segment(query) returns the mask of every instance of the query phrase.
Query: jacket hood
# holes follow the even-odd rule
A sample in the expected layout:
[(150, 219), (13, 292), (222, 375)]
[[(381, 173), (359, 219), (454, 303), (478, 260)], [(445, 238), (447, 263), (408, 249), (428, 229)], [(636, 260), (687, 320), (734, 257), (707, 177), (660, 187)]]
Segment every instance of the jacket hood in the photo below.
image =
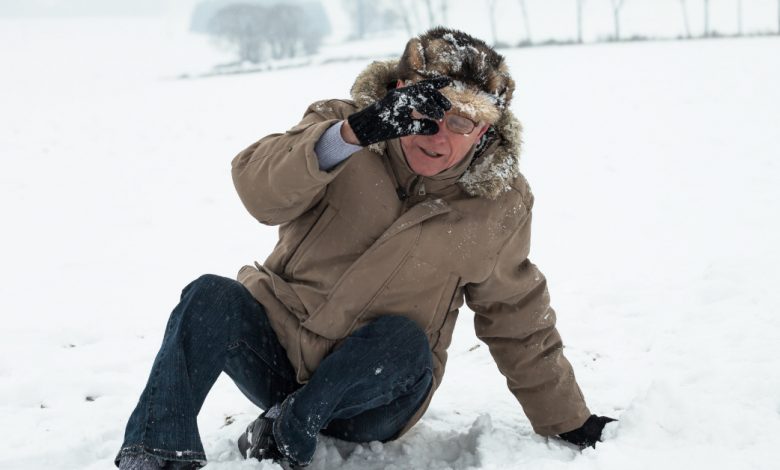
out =
[[(519, 175), (519, 158), (522, 142), (521, 138), (522, 126), (509, 109), (503, 109), (499, 118), (489, 129), (477, 144), (470, 164), (458, 181), (458, 183), (466, 193), (472, 196), (496, 199), (504, 192), (510, 190), (512, 181)], [(397, 70), (399, 60), (375, 61), (360, 73), (352, 86), (351, 95), (357, 106), (362, 109), (385, 96), (388, 90), (394, 88), (399, 77)], [(385, 150), (386, 142), (369, 145), (369, 149), (381, 154)]]

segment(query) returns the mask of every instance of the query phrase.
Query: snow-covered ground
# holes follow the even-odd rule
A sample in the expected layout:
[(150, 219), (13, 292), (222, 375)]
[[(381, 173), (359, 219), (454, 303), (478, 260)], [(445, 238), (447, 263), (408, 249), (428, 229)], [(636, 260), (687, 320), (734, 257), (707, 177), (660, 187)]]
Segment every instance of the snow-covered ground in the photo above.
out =
[[(473, 332), (470, 311), (462, 312), (443, 385), (423, 421), (399, 442), (354, 446), (324, 439), (312, 469), (607, 469), (776, 469), (780, 436), (780, 288), (780, 219), (780, 87), (780, 38), (753, 39), (601, 45), (505, 51), (518, 85), (514, 108), (526, 128), (523, 167), (536, 195), (533, 259), (547, 275), (569, 357), (593, 411), (621, 419), (607, 428), (606, 441), (582, 453), (559, 441), (536, 436)], [(275, 229), (260, 226), (245, 212), (232, 187), (228, 166), (233, 155), (257, 138), (293, 126), (310, 100), (345, 96), (363, 62), (196, 80), (173, 80), (184, 60), (197, 54), (163, 38), (149, 21), (75, 22), (1, 22), (0, 27), (0, 234), (0, 468), (9, 470), (66, 469), (108, 469), (122, 439), (125, 422), (143, 386), (168, 315), (184, 285), (206, 271), (231, 276), (246, 262), (264, 259), (275, 241)], [(258, 412), (228, 380), (218, 381), (198, 420), (213, 470), (272, 469), (274, 464), (240, 460), (233, 440)]]

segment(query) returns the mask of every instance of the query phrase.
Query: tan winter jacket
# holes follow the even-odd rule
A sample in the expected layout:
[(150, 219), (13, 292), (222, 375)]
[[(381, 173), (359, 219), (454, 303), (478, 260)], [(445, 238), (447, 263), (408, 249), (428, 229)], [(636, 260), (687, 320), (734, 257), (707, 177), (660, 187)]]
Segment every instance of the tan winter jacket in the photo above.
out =
[[(475, 313), (476, 334), (486, 342), (512, 393), (516, 396), (537, 433), (551, 436), (580, 427), (590, 414), (562, 348), (543, 275), (528, 259), (533, 196), (520, 173), (492, 171), (490, 187), (482, 196), (474, 196), (475, 173), (471, 155), (460, 164), (432, 178), (417, 176), (408, 168), (398, 140), (357, 152), (330, 172), (320, 171), (313, 146), (327, 129), (359, 108), (353, 101), (329, 100), (311, 105), (300, 123), (285, 133), (267, 136), (240, 153), (233, 161), (233, 178), (237, 191), (249, 212), (262, 223), (279, 226), (279, 241), (267, 261), (240, 269), (238, 278), (267, 310), (270, 322), (297, 373), (297, 379), (304, 384), (322, 360), (344, 337), (379, 316), (393, 314), (412, 318), (427, 334), (434, 360), (434, 386), (426, 402), (401, 433), (408, 431), (422, 416), (442, 378), (456, 318), (464, 300)], [(403, 187), (411, 197), (403, 201), (397, 196), (397, 186)], [(490, 144), (493, 154), (502, 141), (500, 131)]]

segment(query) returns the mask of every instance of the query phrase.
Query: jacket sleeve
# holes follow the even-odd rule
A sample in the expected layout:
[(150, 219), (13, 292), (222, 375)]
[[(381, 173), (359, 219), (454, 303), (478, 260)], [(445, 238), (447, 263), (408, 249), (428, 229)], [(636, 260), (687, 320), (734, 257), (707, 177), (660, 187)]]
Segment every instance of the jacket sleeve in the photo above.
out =
[(315, 205), (323, 196), (327, 186), (343, 169), (344, 162), (329, 171), (320, 170), (314, 147), (324, 132), (346, 114), (339, 110), (349, 106), (345, 103), (337, 100), (314, 103), (307, 110), (301, 122), (283, 134), (272, 134), (261, 139), (238, 154), (232, 161), (232, 178), (239, 197), (251, 215), (264, 224), (277, 225), (293, 220)]
[(508, 386), (522, 406), (536, 433), (547, 436), (559, 434), (580, 427), (590, 415), (570, 364), (564, 356), (561, 338), (555, 326), (556, 320), (555, 313), (550, 306), (545, 277), (527, 258), (529, 250), (531, 217), (530, 206), (519, 226), (502, 248), (492, 273), (484, 282), (466, 286), (466, 303), (475, 313), (475, 328), (477, 336), (486, 343), (500, 371), (506, 378)]

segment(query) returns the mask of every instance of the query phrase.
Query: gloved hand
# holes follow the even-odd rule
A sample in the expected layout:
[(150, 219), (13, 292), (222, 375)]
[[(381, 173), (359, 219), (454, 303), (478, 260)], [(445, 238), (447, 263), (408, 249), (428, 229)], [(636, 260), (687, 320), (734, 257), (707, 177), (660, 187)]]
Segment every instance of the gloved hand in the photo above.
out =
[[(445, 111), (451, 109), (451, 102), (437, 90), (450, 84), (452, 80), (447, 77), (439, 77), (421, 81), (409, 86), (390, 90), (386, 96), (370, 105), (364, 109), (353, 114), (348, 117), (348, 123), (361, 145), (365, 146), (378, 142), (412, 134), (427, 135), (437, 134), (439, 127), (435, 120), (443, 119)], [(411, 116), (413, 110), (431, 119), (415, 119)]]
[(591, 415), (581, 427), (571, 431), (559, 434), (560, 438), (568, 442), (576, 445), (583, 449), (587, 447), (591, 447), (595, 448), (596, 443), (600, 441), (603, 429), (607, 423), (617, 421), (613, 418)]

